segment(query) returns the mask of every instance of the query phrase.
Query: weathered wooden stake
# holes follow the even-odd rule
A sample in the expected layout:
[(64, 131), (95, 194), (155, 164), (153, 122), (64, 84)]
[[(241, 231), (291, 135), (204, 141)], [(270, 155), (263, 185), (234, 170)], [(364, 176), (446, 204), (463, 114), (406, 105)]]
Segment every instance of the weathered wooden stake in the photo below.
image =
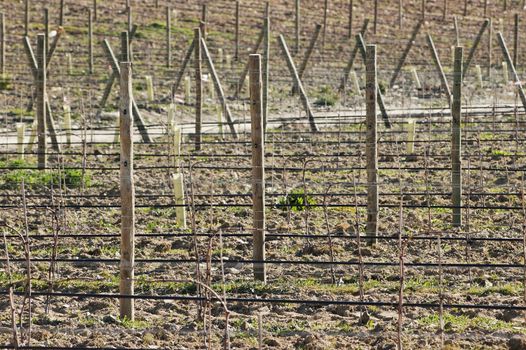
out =
[(65, 104), (63, 107), (64, 114), (64, 118), (63, 125), (66, 136), (66, 142), (67, 146), (71, 146), (71, 133), (72, 129), (71, 118), (71, 108), (70, 106)]
[(180, 172), (181, 154), (181, 142), (182, 132), (180, 127), (176, 127), (174, 123), (172, 126), (173, 143), (174, 165), (176, 172)]
[(426, 0), (422, 0), (421, 5), (421, 16), (422, 20), (425, 20), (426, 12)]
[(171, 23), (171, 9), (170, 7), (166, 7), (166, 64), (167, 68), (171, 68), (171, 63), (172, 65), (171, 58), (172, 54), (171, 53)]
[(184, 85), (184, 92), (185, 104), (190, 104), (191, 87), (190, 84), (190, 76), (185, 76)]
[(207, 6), (206, 4), (202, 4), (201, 26), (201, 35), (206, 41), (207, 33)]
[(431, 52), (434, 63), (440, 78), (441, 84), (446, 94), (448, 105), (451, 105), (451, 92), (445, 74), (433, 41), (431, 36), (427, 33), (427, 39)]
[(467, 10), (468, 4), (468, 0), (464, 0), (464, 7), (463, 16), (467, 16)]
[(476, 65), (475, 67), (477, 78), (477, 87), (479, 88), (483, 88), (483, 86), (482, 71), (480, 65)]
[(263, 93), (262, 108), (263, 126), (263, 130), (266, 131), (268, 112), (268, 107), (269, 85), (269, 77), (270, 49), (270, 16), (267, 16), (264, 21), (264, 28), (263, 51), (262, 74)]
[(211, 79), (219, 98), (219, 100), (225, 115), (230, 128), (231, 133), (234, 138), (237, 138), (237, 134), (230, 109), (227, 103), (227, 100), (224, 91), (220, 82), (219, 77), (216, 71), (204, 38), (201, 38), (202, 53), (204, 56), (204, 58), (211, 75)]
[(503, 61), (502, 64), (502, 71), (503, 83), (504, 85), (508, 84), (509, 80), (508, 67), (507, 63)]
[(62, 26), (64, 25), (64, 0), (60, 0), (60, 12), (59, 21), (59, 25)]
[(5, 17), (4, 13), (1, 13), (0, 16), (0, 73), (2, 77), (5, 75), (5, 52), (6, 48), (5, 43), (6, 43), (5, 32)]
[(16, 124), (17, 136), (17, 146), (18, 158), (20, 159), (24, 159), (24, 144), (25, 124), (23, 123), (18, 123)]
[(304, 89), (293, 61), (285, 41), (283, 35), (280, 35), (278, 40), (281, 47), (283, 53), (286, 59), (289, 70), (290, 73), (296, 86), (298, 86), (299, 91), (301, 100), (304, 108), (307, 114), (311, 130), (316, 133), (318, 130), (314, 117), (314, 115), (311, 109), (309, 101), (306, 93)]
[(92, 14), (91, 9), (88, 9), (88, 45), (89, 65), (89, 74), (93, 74), (94, 70), (94, 66), (93, 47), (93, 33)]
[(37, 37), (37, 67), (38, 65), (36, 84), (37, 94), (36, 106), (38, 134), (38, 169), (45, 169), (47, 160), (46, 154), (47, 150), (46, 125), (46, 94), (47, 96), (46, 87), (46, 57), (47, 55), (45, 34), (39, 34)]
[[(178, 73), (176, 77), (175, 83), (172, 86), (172, 101), (175, 99), (175, 95), (177, 90), (184, 75), (187, 66), (190, 61), (193, 54), (194, 54), (196, 42), (194, 38), (186, 54)], [(185, 91), (185, 100), (186, 98), (186, 89)]]
[(324, 10), (323, 25), (322, 44), (322, 50), (326, 49), (325, 48), (326, 35), (327, 31), (328, 19), (328, 0), (325, 0), (324, 3)]
[[(247, 62), (240, 76), (235, 93), (234, 97), (237, 98), (241, 92), (242, 88), (243, 88), (244, 82), (248, 73), (249, 67), (249, 62)], [(250, 54), (256, 54), (258, 51), (263, 41), (265, 33), (265, 28), (263, 27), (257, 40), (256, 44), (253, 48)]]
[(355, 71), (353, 70), (352, 69), (350, 76), (351, 74), (351, 80), (353, 85), (353, 89), (355, 94), (360, 95), (360, 83), (357, 75)]
[(349, 0), (349, 14), (348, 35), (348, 39), (351, 39), (352, 37), (353, 16), (353, 12), (354, 8), (353, 0)]
[(97, 0), (93, 0), (93, 21), (97, 21)]
[(417, 90), (421, 90), (422, 88), (420, 80), (418, 76), (418, 75), (417, 71), (415, 67), (413, 67), (412, 66), (411, 71), (415, 85), (417, 89)]
[[(311, 39), (310, 43), (305, 56), (299, 68), (298, 73), (300, 80), (302, 79), (308, 63), (313, 52), (321, 30), (321, 25), (317, 24), (312, 38)], [(295, 94), (299, 91), (296, 85), (294, 85), (292, 93)]]
[(367, 45), (366, 50), (366, 141), (367, 187), (367, 212), (366, 235), (372, 237), (368, 239), (368, 244), (374, 244), (377, 242), (378, 228), (378, 214), (379, 210), (378, 193), (378, 171), (377, 148), (377, 87), (376, 54), (376, 45)]
[(519, 43), (519, 16), (517, 12), (514, 16), (514, 42), (513, 49), (514, 47), (513, 58), (513, 64), (516, 70), (517, 68), (518, 70), (518, 63)]
[(446, 20), (448, 7), (448, 0), (443, 0), (443, 4), (442, 19), (444, 21)]
[[(523, 90), (522, 84), (520, 79), (514, 66), (505, 42), (503, 36), (500, 31), (497, 35), (498, 41), (501, 48), (508, 67), (511, 71), (514, 82), (519, 94), (524, 109), (526, 112), (526, 96)], [(506, 76), (507, 74), (507, 68), (506, 71)]]
[(407, 127), (408, 131), (407, 138), (406, 153), (411, 156), (414, 152), (414, 141), (415, 135), (416, 121), (413, 119), (411, 119), (407, 121)]
[[(133, 144), (132, 89), (132, 73), (131, 62), (120, 62), (120, 96), (119, 100), (120, 130), (120, 179), (121, 213), (120, 276), (120, 295), (134, 295), (134, 265), (135, 259), (134, 255), (135, 221), (135, 194), (133, 174), (133, 168), (134, 159)], [(130, 320), (134, 320), (134, 298), (120, 298), (120, 317)]]
[(145, 76), (145, 80), (147, 91), (147, 98), (148, 102), (153, 102), (155, 98), (154, 96), (154, 92), (153, 81), (152, 76), (148, 75), (149, 76)]
[(409, 53), (422, 26), (424, 22), (423, 20), (420, 20), (415, 27), (403, 53), (401, 57), (393, 75), (390, 81), (389, 87), (391, 88), (393, 87), (400, 72), (401, 68), (402, 68)]
[(25, 0), (25, 5), (24, 20), (24, 24), (25, 32), (24, 36), (26, 36), (27, 37), (29, 33), (29, 1), (31, 0)]
[(260, 55), (249, 55), (250, 76), (251, 124), (252, 146), (252, 190), (253, 212), (253, 260), (256, 261), (253, 266), (255, 279), (266, 282), (266, 271), (264, 262), (265, 258), (265, 175), (264, 152), (264, 133), (262, 115), (262, 86), (261, 59)]
[(463, 66), (462, 62), (463, 56), (463, 47), (455, 47), (455, 53), (454, 76), (453, 92), (452, 113), (451, 166), (452, 164), (452, 201), (453, 211), (452, 222), (453, 226), (458, 227), (462, 226), (462, 213), (461, 209), (462, 203), (462, 179), (461, 144), (461, 112), (462, 94)]
[(378, 0), (374, 0), (374, 33), (376, 36), (377, 32), (378, 10)]
[(201, 133), (202, 121), (202, 103), (203, 105), (202, 96), (202, 52), (200, 42), (201, 44), (201, 29), (197, 27), (194, 31), (194, 41), (196, 42), (195, 49), (194, 63), (195, 73), (196, 92), (195, 109), (195, 114), (196, 118), (195, 123), (195, 150), (197, 151), (201, 150), (201, 145), (202, 137)]
[(399, 29), (402, 29), (403, 23), (403, 0), (399, 0), (398, 5), (398, 21)]
[(484, 0), (484, 17), (487, 17), (488, 4), (488, 0)]
[(491, 82), (492, 72), (491, 73), (492, 60), (492, 51), (493, 27), (493, 23), (492, 19), (490, 19), (489, 28), (489, 33), (488, 37), (487, 48), (488, 52), (487, 57), (488, 62), (487, 63), (487, 72), (488, 78)]
[(236, 62), (239, 61), (239, 41), (240, 37), (239, 37), (240, 17), (240, 5), (239, 0), (236, 0), (235, 15), (235, 44), (234, 59)]
[[(343, 76), (339, 87), (339, 91), (342, 92), (345, 90), (345, 87), (348, 80), (348, 77), (351, 71), (357, 54), (358, 54), (359, 50), (359, 44), (357, 39), (357, 42), (352, 52), (351, 53), (350, 58), (346, 67), (344, 70)], [(364, 38), (366, 31), (369, 21), (367, 18), (364, 22), (362, 27), (360, 33)]]
[(295, 47), (294, 51), (296, 55), (299, 53), (300, 49), (300, 23), (301, 9), (300, 0), (295, 0)]
[(471, 62), (475, 54), (477, 48), (485, 31), (489, 24), (489, 20), (487, 18), (483, 23), (475, 40), (472, 47), (471, 48), (463, 67), (463, 74), (466, 75), (470, 67)]
[[(454, 21), (455, 39), (455, 46), (459, 46), (460, 44), (460, 39), (459, 28), (458, 23), (457, 16), (454, 16)], [(454, 57), (454, 54), (453, 55)]]
[(184, 180), (183, 173), (178, 173), (173, 175), (173, 179), (174, 193), (176, 209), (176, 221), (177, 225), (181, 228), (186, 229), (187, 225), (186, 220), (185, 197), (184, 196)]
[(46, 52), (49, 52), (49, 12), (48, 8), (44, 8), (44, 26), (45, 40)]

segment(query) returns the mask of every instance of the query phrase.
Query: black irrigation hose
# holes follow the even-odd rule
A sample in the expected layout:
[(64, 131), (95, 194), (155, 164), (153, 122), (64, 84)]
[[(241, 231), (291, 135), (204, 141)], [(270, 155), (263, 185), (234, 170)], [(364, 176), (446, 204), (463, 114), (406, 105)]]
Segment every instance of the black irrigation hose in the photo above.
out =
[[(334, 305), (359, 306), (398, 307), (399, 302), (373, 301), (328, 300), (296, 299), (274, 298), (256, 298), (226, 297), (226, 303), (258, 303), (281, 304), (296, 304), (325, 306)], [(36, 292), (32, 292), (32, 297), (59, 297), (82, 298), (101, 298), (147, 300), (162, 300), (185, 301), (205, 301), (210, 300), (205, 297), (185, 295), (131, 295), (103, 293), (100, 294), (90, 293)], [(494, 304), (454, 304), (444, 303), (442, 306), (449, 309), (474, 309), (497, 310), (526, 310), (526, 306), (516, 305)], [(403, 302), (404, 307), (425, 308), (439, 308), (441, 304), (435, 303), (419, 303)], [(14, 295), (24, 296), (25, 292), (15, 292)], [(1, 290), (0, 295), (7, 295), (7, 292)]]
[[(465, 243), (480, 242), (508, 242), (512, 243), (523, 242), (524, 238), (498, 237), (472, 237), (476, 232), (462, 232), (455, 236), (442, 236), (443, 232), (433, 232), (434, 235), (426, 236), (403, 235), (401, 239), (411, 241), (437, 241), (440, 233), (440, 241), (457, 241)], [(179, 238), (196, 237), (217, 238), (221, 236), (225, 238), (253, 237), (252, 233), (245, 233), (241, 232), (239, 233), (201, 233), (194, 234), (190, 233), (142, 233), (135, 234), (135, 238)], [(326, 238), (336, 239), (355, 240), (358, 236), (341, 234), (336, 233), (331, 235), (323, 234), (299, 234), (277, 233), (266, 233), (266, 239), (290, 238), (295, 239), (328, 239)], [(120, 234), (103, 234), (58, 234), (58, 238), (75, 238), (82, 239), (105, 238), (121, 238)], [(400, 239), (398, 235), (380, 235), (376, 236), (360, 235), (360, 238), (365, 240), (374, 238), (380, 240), (384, 240), (388, 241)], [(33, 240), (52, 239), (56, 237), (51, 234), (37, 234), (28, 236)], [(19, 239), (20, 237), (16, 235), (5, 235), (6, 238), (13, 239)], [(469, 234), (469, 237), (461, 236)]]
[[(358, 266), (360, 265), (368, 267), (398, 267), (400, 262), (369, 262), (347, 261), (316, 261), (310, 260), (306, 261), (294, 260), (254, 260), (228, 259), (224, 258), (223, 260), (213, 259), (210, 260), (204, 259), (197, 260), (193, 259), (135, 259), (135, 264), (188, 264), (205, 263), (209, 262), (213, 264), (258, 264), (281, 265), (293, 265), (336, 266)], [(479, 268), (502, 269), (524, 269), (526, 264), (499, 264), (477, 263), (445, 263), (405, 262), (404, 267), (421, 268), (451, 268), (466, 269)], [(37, 263), (61, 263), (84, 264), (119, 264), (121, 260), (117, 259), (102, 258), (100, 259), (90, 258), (80, 258), (76, 259), (70, 258), (36, 258), (32, 257), (30, 262)], [(22, 258), (10, 258), (9, 263), (26, 263), (28, 259)], [(8, 259), (2, 258), (0, 263), (6, 263)]]

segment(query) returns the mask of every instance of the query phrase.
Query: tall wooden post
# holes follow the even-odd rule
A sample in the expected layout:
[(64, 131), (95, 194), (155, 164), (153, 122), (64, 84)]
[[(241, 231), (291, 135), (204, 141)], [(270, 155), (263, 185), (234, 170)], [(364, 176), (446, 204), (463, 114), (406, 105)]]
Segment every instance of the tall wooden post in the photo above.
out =
[(25, 9), (24, 16), (25, 36), (28, 36), (29, 30), (29, 1), (31, 0), (25, 0)]
[(348, 34), (348, 39), (351, 39), (352, 37), (353, 16), (353, 12), (354, 8), (353, 0), (350, 0), (349, 3), (349, 15)]
[(448, 7), (448, 0), (443, 0), (443, 4), (442, 19), (444, 21), (446, 20)]
[(93, 20), (96, 21), (97, 21), (97, 0), (93, 0)]
[[(301, 64), (298, 69), (298, 75), (300, 79), (301, 80), (306, 69), (308, 63), (313, 52), (321, 30), (321, 25), (317, 24), (312, 38), (311, 39), (310, 43), (304, 58)], [(298, 88), (296, 84), (295, 84), (292, 91), (294, 95), (298, 92)]]
[(513, 47), (514, 49), (513, 58), (513, 62), (515, 69), (518, 69), (518, 62), (519, 42), (519, 15), (517, 12), (514, 16), (514, 43)]
[(484, 0), (484, 17), (487, 17), (488, 4), (488, 0)]
[(492, 76), (491, 72), (492, 58), (492, 48), (493, 28), (493, 23), (492, 19), (490, 19), (489, 26), (489, 30), (487, 46), (488, 51), (487, 60), (488, 58), (487, 67), (487, 72), (488, 78), (491, 82), (491, 76)]
[(3, 77), (5, 73), (5, 49), (6, 49), (5, 45), (6, 41), (5, 34), (5, 17), (4, 13), (1, 13), (0, 16), (0, 73)]
[(236, 62), (239, 61), (239, 29), (240, 23), (239, 19), (240, 13), (240, 5), (239, 0), (236, 1), (235, 14), (235, 48), (234, 59)]
[(168, 5), (166, 8), (166, 64), (167, 68), (171, 68), (171, 16), (171, 9)]
[(59, 21), (59, 25), (62, 26), (64, 25), (64, 0), (60, 0), (60, 10)]
[(327, 31), (328, 19), (328, 0), (325, 0), (324, 5), (324, 10), (323, 25), (322, 44), (322, 50), (326, 49), (325, 48), (326, 35)]
[(36, 81), (37, 85), (36, 111), (37, 115), (38, 145), (38, 169), (45, 169), (47, 164), (46, 163), (47, 159), (46, 155), (47, 149), (46, 128), (46, 112), (47, 114), (46, 105), (46, 57), (47, 55), (45, 34), (39, 34), (37, 37), (37, 77)]
[(201, 35), (206, 41), (207, 33), (207, 5), (205, 4), (202, 5), (201, 25)]
[[(119, 105), (121, 147), (120, 152), (120, 178), (121, 212), (120, 277), (120, 294), (125, 295), (134, 295), (134, 247), (135, 225), (135, 196), (133, 174), (133, 139), (132, 94), (132, 71), (130, 62), (121, 62), (120, 67), (121, 71), (120, 80), (120, 107)], [(134, 320), (134, 298), (120, 298), (120, 317), (130, 320)]]
[(399, 29), (402, 29), (403, 21), (403, 0), (399, 0), (398, 5), (398, 21)]
[(93, 74), (94, 70), (93, 46), (93, 31), (92, 14), (92, 10), (88, 8), (88, 45), (89, 65), (89, 74)]
[(421, 7), (421, 16), (422, 20), (425, 20), (426, 12), (426, 0), (422, 0)]
[(49, 52), (49, 12), (48, 8), (44, 8), (44, 27), (45, 39), (46, 53)]
[(299, 53), (300, 49), (300, 13), (301, 9), (300, 0), (295, 0), (295, 49), (294, 51), (296, 55)]
[(461, 111), (462, 91), (463, 69), (463, 47), (455, 47), (454, 74), (453, 96), (452, 111), (452, 125), (451, 154), (452, 176), (452, 199), (453, 213), (452, 222), (453, 226), (458, 227), (462, 226), (462, 217), (461, 212), (462, 198), (461, 143)]
[(261, 59), (260, 55), (249, 55), (250, 76), (251, 124), (252, 146), (252, 189), (253, 211), (253, 248), (254, 272), (254, 279), (266, 282), (265, 260), (265, 191), (264, 138), (262, 114), (262, 88)]
[(195, 38), (194, 39), (196, 43), (195, 48), (194, 66), (195, 70), (196, 90), (195, 113), (196, 113), (195, 128), (195, 150), (197, 151), (201, 150), (201, 146), (202, 136), (201, 134), (202, 120), (202, 64), (201, 59), (202, 61), (201, 42), (201, 29), (197, 27), (194, 31)]
[(269, 73), (270, 51), (270, 16), (267, 16), (264, 21), (265, 32), (263, 42), (263, 62), (262, 81), (263, 87), (262, 111), (263, 123), (263, 130), (266, 131), (268, 112), (268, 106), (269, 84)]
[(375, 36), (377, 34), (378, 10), (378, 0), (374, 0), (374, 32)]
[(376, 59), (376, 45), (367, 45), (366, 50), (366, 148), (367, 170), (367, 214), (366, 235), (373, 237), (368, 240), (369, 244), (375, 244), (377, 241), (376, 237), (378, 234), (378, 213), (379, 209), (378, 194), (378, 171), (377, 148), (377, 82)]

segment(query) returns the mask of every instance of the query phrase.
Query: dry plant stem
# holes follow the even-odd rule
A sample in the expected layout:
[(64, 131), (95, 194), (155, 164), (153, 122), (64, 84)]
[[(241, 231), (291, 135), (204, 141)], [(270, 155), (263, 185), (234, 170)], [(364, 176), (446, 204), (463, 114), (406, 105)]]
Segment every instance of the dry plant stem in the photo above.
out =
[[(323, 207), (324, 217), (327, 233), (329, 247), (330, 259), (331, 263), (334, 263), (334, 253), (333, 242), (330, 228), (327, 204), (328, 195), (330, 191), (332, 185), (329, 185), (326, 190), (324, 194)], [(331, 277), (333, 285), (334, 284), (336, 284), (336, 278), (334, 269), (334, 265), (330, 265)]]
[[(189, 163), (190, 201), (191, 222), (192, 236), (192, 240), (196, 264), (195, 280), (196, 280), (198, 284), (197, 289), (197, 295), (201, 297), (202, 296), (201, 283), (202, 276), (201, 275), (199, 261), (199, 249), (197, 237), (196, 213), (195, 208), (195, 198), (194, 194), (195, 192), (193, 180), (193, 167), (199, 163)], [(197, 302), (199, 319), (200, 321), (204, 321), (204, 316), (203, 301)]]
[[(226, 294), (225, 275), (225, 271), (223, 257), (223, 241), (222, 230), (219, 230), (220, 250), (221, 280), (221, 284), (224, 302), (226, 306)], [(229, 316), (230, 314), (228, 310), (225, 305), (225, 323), (224, 346), (224, 350), (230, 350), (229, 322)]]
[[(364, 277), (363, 260), (361, 248), (360, 225), (360, 217), (358, 203), (357, 185), (356, 181), (355, 170), (352, 171), (353, 181), (354, 204), (355, 214), (355, 228), (357, 243), (358, 258), (359, 284), (359, 292), (360, 302), (364, 302)], [(363, 316), (363, 311), (366, 307), (360, 307), (360, 320)]]
[(18, 332), (16, 324), (16, 310), (14, 302), (14, 298), (12, 280), (12, 274), (10, 264), (8, 248), (6, 235), (5, 230), (2, 230), (3, 234), (4, 247), (5, 251), (5, 266), (8, 277), (9, 289), (8, 287), (9, 301), (10, 312), (11, 326), (12, 338), (13, 346), (17, 349), (19, 345), (19, 339)]

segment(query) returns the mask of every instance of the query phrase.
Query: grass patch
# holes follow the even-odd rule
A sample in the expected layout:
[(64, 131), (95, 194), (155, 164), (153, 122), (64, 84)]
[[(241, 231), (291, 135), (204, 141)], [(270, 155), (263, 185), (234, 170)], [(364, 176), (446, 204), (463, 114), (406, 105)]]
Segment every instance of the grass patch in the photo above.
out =
[[(445, 331), (462, 332), (469, 330), (481, 330), (494, 332), (495, 331), (506, 331), (516, 333), (526, 333), (526, 329), (516, 327), (510, 322), (501, 321), (494, 318), (482, 316), (470, 317), (466, 315), (454, 315), (450, 313), (445, 313), (444, 316)], [(434, 314), (418, 319), (418, 324), (425, 326), (432, 326), (439, 327), (439, 317), (438, 313), (434, 313)]]

